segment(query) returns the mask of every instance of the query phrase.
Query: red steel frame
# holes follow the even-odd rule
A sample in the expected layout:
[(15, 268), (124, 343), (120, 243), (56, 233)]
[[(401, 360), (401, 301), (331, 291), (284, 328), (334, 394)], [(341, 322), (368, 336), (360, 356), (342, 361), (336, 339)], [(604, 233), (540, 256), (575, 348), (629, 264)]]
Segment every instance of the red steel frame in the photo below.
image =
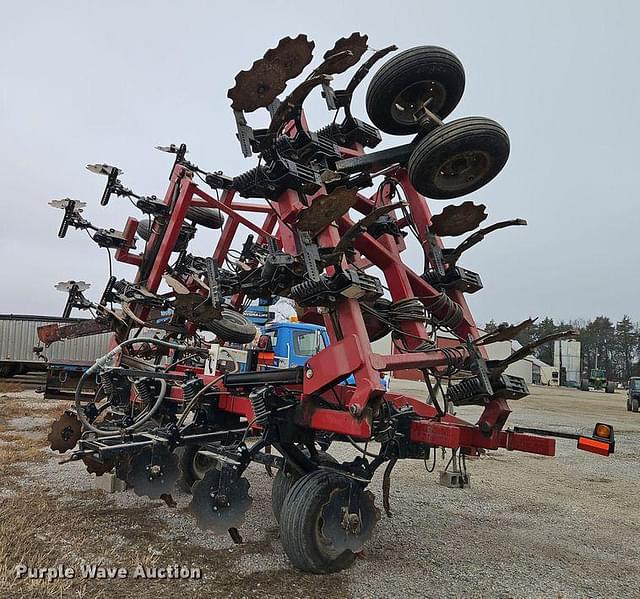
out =
[[(544, 437), (500, 431), (500, 424), (510, 412), (504, 400), (489, 401), (480, 420), (489, 424), (489, 433), (449, 415), (439, 416), (434, 408), (421, 401), (398, 394), (384, 391), (380, 381), (380, 372), (417, 368), (421, 369), (445, 367), (449, 357), (441, 350), (381, 355), (373, 352), (358, 300), (344, 298), (338, 303), (333, 317), (326, 312), (322, 316), (331, 341), (330, 345), (308, 360), (303, 385), (296, 390), (301, 391), (301, 407), (296, 416), (298, 424), (314, 429), (348, 435), (358, 439), (368, 439), (371, 434), (371, 408), (384, 398), (398, 407), (411, 405), (419, 418), (412, 422), (409, 439), (415, 443), (454, 448), (505, 448), (554, 456), (555, 440)], [(152, 292), (158, 291), (189, 206), (203, 206), (217, 208), (227, 215), (226, 221), (212, 256), (221, 267), (241, 224), (256, 233), (258, 244), (273, 236), (283, 251), (294, 255), (298, 253), (295, 236), (288, 226), (319, 197), (326, 194), (323, 188), (313, 196), (301, 197), (297, 191), (287, 190), (269, 205), (237, 201), (235, 189), (225, 190), (218, 200), (200, 189), (185, 166), (175, 165), (164, 200), (165, 205), (173, 205), (163, 238), (154, 230), (146, 246), (157, 252), (147, 273), (139, 271), (136, 280)], [(355, 237), (354, 245), (360, 265), (378, 267), (382, 272), (393, 301), (416, 297), (427, 306), (441, 294), (401, 260), (404, 242), (386, 234), (377, 239), (366, 233)], [(431, 220), (431, 213), (425, 199), (411, 186), (406, 170), (399, 168), (392, 175), (402, 188), (428, 260), (432, 262), (426, 232)], [(478, 339), (479, 333), (463, 294), (451, 290), (447, 295), (462, 308), (462, 320), (454, 331), (461, 341)], [(253, 410), (247, 397), (230, 393), (218, 382), (220, 409), (253, 419)], [(347, 214), (318, 234), (316, 240), (320, 247), (335, 247), (341, 236), (354, 224)], [(129, 243), (116, 252), (116, 260), (141, 267), (144, 257), (129, 250), (139, 222), (130, 217), (123, 232)], [(423, 323), (407, 322), (402, 324), (408, 350), (414, 349), (429, 336)], [(360, 193), (354, 209), (364, 215), (380, 205), (391, 202), (387, 188), (369, 198)], [(257, 225), (243, 213), (265, 214), (262, 226)], [(320, 408), (314, 398), (318, 394), (337, 409)], [(362, 147), (342, 148), (344, 156), (361, 155)], [(355, 386), (337, 385), (352, 373), (355, 379)], [(188, 279), (185, 284), (195, 292), (203, 290)], [(171, 398), (180, 400), (181, 391), (175, 388)], [(232, 300), (237, 307), (243, 298), (236, 295)], [(482, 356), (486, 357), (484, 346), (478, 346)], [(144, 308), (137, 315), (146, 317)]]

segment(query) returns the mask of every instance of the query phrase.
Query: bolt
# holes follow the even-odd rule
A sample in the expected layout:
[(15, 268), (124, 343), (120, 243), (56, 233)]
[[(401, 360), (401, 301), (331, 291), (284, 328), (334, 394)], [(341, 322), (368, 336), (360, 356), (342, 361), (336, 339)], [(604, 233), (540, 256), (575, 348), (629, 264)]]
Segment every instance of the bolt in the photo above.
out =
[(310, 368), (309, 367), (306, 371), (305, 375), (307, 379), (311, 379), (313, 376), (313, 370)]
[(353, 534), (358, 534), (360, 531), (360, 519), (357, 513), (345, 513), (342, 522), (342, 526), (348, 533)]

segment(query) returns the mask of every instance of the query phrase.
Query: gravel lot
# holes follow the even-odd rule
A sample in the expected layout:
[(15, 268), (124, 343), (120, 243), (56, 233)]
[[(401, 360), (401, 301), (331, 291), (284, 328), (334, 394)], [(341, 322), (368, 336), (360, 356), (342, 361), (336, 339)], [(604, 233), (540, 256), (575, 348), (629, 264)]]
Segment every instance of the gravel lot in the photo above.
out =
[[(472, 479), (470, 489), (447, 489), (437, 484), (437, 473), (427, 473), (421, 461), (401, 461), (393, 472), (391, 498), (393, 517), (380, 519), (375, 536), (350, 571), (322, 577), (301, 574), (290, 567), (278, 541), (278, 530), (270, 508), (270, 481), (263, 469), (252, 465), (249, 474), (254, 505), (241, 532), (245, 543), (236, 546), (227, 536), (216, 537), (198, 530), (186, 508), (190, 496), (176, 493), (177, 508), (135, 496), (132, 492), (106, 494), (97, 490), (80, 463), (58, 465), (59, 456), (44, 449), (47, 423), (65, 407), (61, 403), (43, 402), (32, 392), (10, 393), (0, 397), (0, 557), (0, 596), (5, 597), (325, 597), (640, 597), (640, 517), (636, 498), (639, 484), (640, 415), (626, 412), (624, 395), (533, 387), (531, 397), (513, 404), (510, 424), (589, 432), (598, 419), (612, 424), (616, 431), (616, 455), (608, 459), (575, 450), (575, 442), (559, 440), (556, 459), (499, 451), (468, 463)], [(202, 568), (202, 580), (141, 581), (129, 578), (115, 581), (73, 580), (53, 583), (13, 582), (13, 566), (21, 560), (32, 566), (78, 565), (84, 560), (134, 569), (137, 564), (157, 565), (184, 564)], [(479, 413), (476, 408), (459, 409), (460, 415), (473, 421)], [(380, 476), (371, 487), (381, 503)], [(347, 445), (336, 452), (345, 455), (351, 452)], [(420, 396), (420, 388), (412, 386), (415, 395)]]

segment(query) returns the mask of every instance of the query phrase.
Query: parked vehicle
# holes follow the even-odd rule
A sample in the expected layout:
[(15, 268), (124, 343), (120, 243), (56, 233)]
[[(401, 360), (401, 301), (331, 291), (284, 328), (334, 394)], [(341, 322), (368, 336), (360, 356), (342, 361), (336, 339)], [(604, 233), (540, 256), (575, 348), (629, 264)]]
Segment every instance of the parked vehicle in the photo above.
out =
[[(267, 324), (263, 330), (263, 335), (269, 338), (274, 355), (274, 368), (287, 368), (304, 365), (310, 357), (314, 356), (330, 344), (330, 340), (327, 331), (324, 326), (294, 321), (278, 321)], [(351, 376), (345, 381), (349, 384), (355, 384), (355, 379)]]
[(629, 381), (628, 386), (627, 411), (639, 412), (640, 406), (640, 377), (632, 377)]
[(69, 324), (79, 322), (83, 319), (36, 315), (0, 314), (0, 378), (5, 378), (31, 371), (45, 371), (50, 364), (65, 362), (83, 362), (89, 365), (108, 350), (109, 333), (66, 340), (44, 347), (38, 338), (37, 328), (44, 325), (55, 323)]
[(607, 380), (606, 371), (602, 369), (595, 368), (590, 370), (589, 378), (583, 378), (581, 382), (581, 390), (586, 391), (590, 390), (592, 388), (595, 390), (603, 390), (607, 393), (615, 393), (616, 382)]

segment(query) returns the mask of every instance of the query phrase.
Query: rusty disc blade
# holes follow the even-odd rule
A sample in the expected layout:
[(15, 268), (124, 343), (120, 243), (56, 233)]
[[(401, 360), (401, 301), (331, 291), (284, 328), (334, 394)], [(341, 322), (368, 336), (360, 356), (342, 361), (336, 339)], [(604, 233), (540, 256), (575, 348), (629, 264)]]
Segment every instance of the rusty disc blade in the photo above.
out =
[(302, 230), (315, 234), (319, 232), (341, 216), (347, 213), (350, 208), (354, 206), (357, 201), (358, 188), (351, 188), (339, 187), (330, 194), (318, 197), (313, 200), (310, 207), (301, 212), (297, 223), (297, 227)]
[(337, 40), (333, 48), (329, 50), (323, 55), (324, 63), (317, 69), (324, 74), (338, 74), (344, 72), (353, 65), (357, 64), (367, 49), (368, 35), (363, 35), (359, 32), (354, 32), (348, 37), (344, 37)]
[(505, 341), (514, 339), (517, 335), (531, 326), (537, 319), (532, 319), (530, 318), (518, 324), (499, 327), (497, 330), (489, 334), (480, 340), (480, 344), (484, 345), (500, 341)]
[(487, 218), (486, 207), (484, 204), (476, 205), (471, 201), (467, 201), (458, 206), (452, 205), (445, 207), (441, 213), (432, 217), (431, 224), (431, 231), (438, 236), (458, 236), (475, 229)]
[(101, 476), (111, 471), (115, 466), (115, 461), (111, 459), (106, 459), (102, 461), (93, 457), (89, 455), (85, 455), (81, 458), (86, 467), (88, 473), (92, 474), (96, 474), (96, 476)]
[(58, 452), (63, 453), (75, 447), (81, 436), (82, 426), (76, 415), (66, 411), (62, 416), (53, 422), (47, 438), (51, 449)]
[(263, 59), (270, 62), (279, 64), (287, 80), (297, 77), (312, 60), (315, 43), (307, 38), (305, 34), (299, 34), (296, 38), (286, 37), (280, 40), (276, 48), (268, 50), (265, 54)]
[(204, 325), (221, 318), (222, 312), (220, 308), (214, 308), (207, 297), (194, 293), (187, 294), (177, 294), (175, 300), (175, 309), (177, 314), (189, 321), (197, 324)]
[(306, 36), (302, 34), (294, 38), (288, 37), (281, 39), (276, 47), (267, 51), (264, 57), (254, 62), (249, 70), (239, 72), (235, 79), (235, 86), (228, 90), (227, 96), (232, 100), (232, 108), (237, 111), (252, 112), (259, 108), (269, 106), (286, 87), (287, 81), (299, 75), (312, 58), (312, 51), (315, 45), (312, 41), (308, 40)]

